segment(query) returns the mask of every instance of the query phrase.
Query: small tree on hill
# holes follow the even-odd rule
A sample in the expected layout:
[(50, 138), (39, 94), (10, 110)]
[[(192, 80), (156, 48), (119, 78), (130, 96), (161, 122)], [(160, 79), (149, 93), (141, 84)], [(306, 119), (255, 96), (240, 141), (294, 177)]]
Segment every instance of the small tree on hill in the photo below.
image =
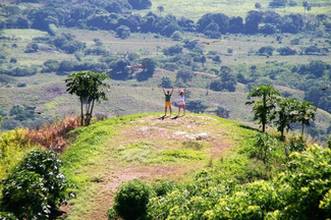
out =
[[(102, 73), (87, 71), (83, 71), (71, 74), (66, 80), (67, 92), (70, 94), (74, 94), (78, 96), (80, 100), (81, 108), (81, 125), (89, 125), (91, 121), (94, 108), (96, 101), (106, 100), (106, 94), (104, 88), (108, 86), (103, 82), (108, 78), (106, 74)], [(84, 112), (84, 105), (85, 107), (85, 115)]]
[(302, 102), (301, 101), (297, 107), (297, 113), (296, 120), (301, 123), (301, 135), (303, 138), (305, 126), (309, 126), (311, 121), (313, 121), (315, 120), (316, 110), (318, 109), (309, 102), (305, 101)]
[(157, 8), (159, 12), (160, 16), (161, 16), (165, 9), (164, 6), (161, 5), (160, 4)]
[(279, 93), (273, 86), (269, 85), (260, 85), (262, 86), (255, 87), (249, 94), (248, 98), (260, 98), (260, 99), (248, 102), (245, 104), (253, 104), (254, 120), (258, 120), (262, 127), (262, 131), (265, 132), (266, 126), (269, 123), (272, 111), (275, 107), (275, 102), (276, 98), (279, 94)]
[(297, 100), (293, 98), (287, 98), (279, 97), (277, 100), (275, 110), (273, 114), (274, 122), (277, 127), (277, 129), (281, 134), (281, 140), (285, 140), (285, 130), (287, 130), (291, 129), (291, 124), (295, 122), (296, 122), (297, 112), (297, 111), (299, 104), (298, 100)]

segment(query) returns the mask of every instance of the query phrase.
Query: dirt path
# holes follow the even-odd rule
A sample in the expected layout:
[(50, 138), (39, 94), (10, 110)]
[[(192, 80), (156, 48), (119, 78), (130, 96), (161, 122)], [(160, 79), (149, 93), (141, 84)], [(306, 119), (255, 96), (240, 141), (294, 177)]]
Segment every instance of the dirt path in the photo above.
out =
[(158, 179), (166, 179), (179, 180), (188, 175), (208, 165), (210, 161), (221, 157), (223, 151), (232, 145), (232, 141), (228, 136), (228, 131), (219, 128), (219, 122), (215, 118), (204, 116), (196, 116), (192, 117), (191, 115), (175, 120), (169, 118), (162, 120), (149, 116), (133, 122), (123, 127), (117, 136), (108, 140), (103, 156), (86, 170), (91, 177), (91, 186), (92, 192), (87, 201), (75, 201), (83, 207), (84, 214), (75, 209), (76, 204), (72, 204), (68, 207), (69, 219), (78, 219), (80, 218), (98, 220), (107, 219), (107, 211), (111, 207), (114, 195), (122, 183), (135, 179), (140, 179), (148, 181), (152, 181)]

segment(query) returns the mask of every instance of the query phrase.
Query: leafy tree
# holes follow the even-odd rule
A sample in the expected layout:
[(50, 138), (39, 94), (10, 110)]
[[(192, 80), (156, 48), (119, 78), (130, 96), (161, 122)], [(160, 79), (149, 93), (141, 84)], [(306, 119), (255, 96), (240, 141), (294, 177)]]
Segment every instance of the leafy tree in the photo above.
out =
[(130, 68), (129, 70), (130, 62), (125, 59), (120, 59), (116, 61), (111, 65), (111, 68), (110, 75), (112, 79), (117, 80), (127, 80), (130, 76)]
[(160, 14), (160, 16), (161, 16), (165, 9), (164, 10), (164, 6), (160, 5), (157, 7), (157, 8)]
[(245, 25), (246, 33), (250, 34), (254, 34), (258, 32), (258, 27), (262, 20), (263, 16), (262, 12), (253, 10), (254, 11), (249, 11), (247, 16), (245, 20)]
[(232, 33), (243, 33), (244, 31), (244, 26), (243, 19), (241, 17), (237, 16), (238, 17), (231, 17), (229, 21), (229, 32)]
[(151, 7), (152, 3), (150, 0), (128, 0), (128, 1), (133, 8), (136, 9), (140, 10), (141, 9), (147, 9)]
[(287, 3), (287, 0), (271, 0), (269, 4), (270, 7), (276, 8), (281, 7), (285, 7)]
[(269, 46), (264, 46), (260, 48), (257, 52), (258, 55), (267, 56), (272, 56), (274, 49), (273, 47)]
[(162, 77), (160, 85), (160, 87), (165, 88), (171, 88), (173, 87), (171, 79), (168, 77)]
[(232, 69), (226, 66), (222, 66), (218, 74), (219, 75), (219, 79), (212, 81), (209, 88), (215, 91), (227, 91), (234, 92), (236, 88), (237, 81), (235, 76), (233, 75), (232, 70)]
[(137, 78), (139, 81), (143, 81), (148, 79), (153, 76), (154, 73), (156, 68), (156, 63), (153, 59), (149, 58), (144, 58), (141, 62), (142, 67), (143, 65), (143, 70), (139, 73), (138, 74)]
[(311, 121), (313, 121), (315, 120), (316, 110), (317, 110), (315, 106), (313, 106), (310, 102), (304, 101), (303, 102), (299, 102), (297, 107), (296, 110), (296, 115), (295, 120), (300, 123), (301, 123), (301, 133), (302, 137), (304, 134), (304, 130), (305, 126), (309, 126)]
[(254, 148), (255, 146), (255, 148), (253, 152), (252, 151), (252, 156), (253, 156), (262, 161), (266, 167), (269, 172), (271, 168), (272, 156), (272, 155), (275, 150), (277, 146), (277, 140), (274, 138), (265, 133), (258, 133), (255, 138)]
[(60, 67), (60, 63), (56, 60), (48, 60), (44, 62), (43, 65), (42, 72), (56, 72), (58, 71)]
[(187, 109), (192, 112), (196, 113), (200, 113), (204, 112), (207, 108), (207, 106), (206, 105), (201, 102), (203, 101), (197, 100), (192, 100), (194, 101), (189, 101), (186, 106)]
[(183, 49), (180, 45), (174, 45), (176, 46), (172, 46), (168, 48), (165, 48), (163, 51), (163, 53), (167, 56), (173, 56), (179, 54), (181, 54)]
[(216, 115), (223, 118), (229, 118), (230, 116), (230, 111), (220, 106), (218, 106), (216, 111)]
[(126, 25), (123, 25), (119, 26), (116, 30), (116, 32), (117, 36), (121, 38), (121, 39), (125, 39), (129, 37), (131, 32), (129, 27), (125, 26)]
[[(67, 92), (70, 94), (74, 94), (78, 96), (80, 100), (81, 108), (81, 125), (89, 125), (91, 121), (95, 103), (97, 101), (106, 100), (106, 94), (104, 89), (107, 87), (107, 84), (103, 81), (107, 79), (107, 75), (103, 73), (94, 72), (88, 71), (81, 71), (83, 72), (72, 73), (66, 80)], [(84, 104), (85, 106), (85, 115), (84, 112)]]
[(288, 98), (278, 97), (276, 104), (276, 107), (273, 114), (274, 122), (277, 126), (277, 130), (281, 133), (281, 139), (284, 140), (285, 138), (284, 132), (287, 130), (291, 129), (291, 124), (295, 122), (296, 122), (297, 111), (299, 105), (299, 101), (293, 98)]
[(260, 99), (252, 101), (253, 102), (247, 102), (247, 104), (253, 104), (254, 120), (258, 120), (262, 127), (262, 131), (265, 132), (266, 126), (270, 121), (271, 116), (273, 111), (276, 106), (275, 107), (276, 98), (279, 94), (279, 93), (273, 86), (269, 85), (259, 85), (261, 86), (254, 87), (250, 93), (249, 92), (248, 98), (260, 98)]
[(261, 9), (262, 7), (261, 3), (257, 2), (255, 4), (255, 8), (257, 9)]
[(295, 55), (297, 52), (296, 50), (289, 47), (280, 47), (282, 48), (278, 48), (277, 51), (280, 55), (285, 56)]
[(176, 82), (180, 82), (187, 83), (191, 81), (193, 77), (193, 72), (189, 70), (179, 70), (176, 75)]

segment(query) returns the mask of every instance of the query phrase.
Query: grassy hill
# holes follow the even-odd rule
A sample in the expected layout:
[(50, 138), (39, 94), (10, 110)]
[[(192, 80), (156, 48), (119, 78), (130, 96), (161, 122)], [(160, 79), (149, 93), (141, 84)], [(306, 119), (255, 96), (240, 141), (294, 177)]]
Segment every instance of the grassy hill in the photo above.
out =
[[(161, 5), (164, 6), (166, 13), (171, 13), (177, 16), (182, 16), (189, 17), (195, 20), (199, 18), (202, 15), (209, 12), (213, 12), (217, 13), (221, 12), (228, 15), (235, 16), (240, 16), (245, 15), (247, 11), (255, 9), (255, 3), (259, 2), (262, 6), (262, 10), (267, 10), (268, 8), (269, 0), (262, 0), (258, 1), (254, 0), (238, 0), (234, 1), (230, 0), (202, 0), (193, 2), (189, 0), (153, 0), (153, 10), (158, 13), (157, 7)], [(330, 13), (330, 1), (326, 0), (314, 0), (308, 2), (319, 5), (321, 6), (317, 7), (313, 7), (309, 14)], [(290, 13), (304, 13), (304, 10), (302, 6), (303, 1), (299, 0), (294, 2), (297, 2), (297, 6), (282, 8), (275, 10), (279, 13), (285, 14)]]
[(245, 146), (251, 145), (255, 131), (242, 127), (239, 123), (208, 115), (190, 114), (176, 120), (169, 118), (162, 120), (158, 119), (158, 114), (139, 114), (110, 119), (96, 123), (91, 126), (74, 131), (75, 140), (61, 156), (64, 163), (64, 173), (79, 187), (75, 189), (77, 196), (64, 208), (68, 213), (68, 219), (106, 219), (107, 210), (112, 206), (114, 193), (122, 183), (137, 178), (151, 182), (162, 179), (186, 182), (191, 180), (193, 174), (204, 168), (219, 164), (221, 160), (228, 160), (235, 158), (242, 169), (256, 166), (238, 151)]

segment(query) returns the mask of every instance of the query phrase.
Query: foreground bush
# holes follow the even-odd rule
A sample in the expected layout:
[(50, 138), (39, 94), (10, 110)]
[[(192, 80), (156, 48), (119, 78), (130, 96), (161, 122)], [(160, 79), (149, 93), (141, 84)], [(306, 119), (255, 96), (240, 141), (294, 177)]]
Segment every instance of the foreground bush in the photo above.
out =
[(17, 218), (22, 219), (36, 219), (41, 218), (45, 219), (49, 218), (50, 210), (47, 203), (47, 196), (49, 192), (48, 191), (41, 176), (36, 173), (28, 171), (17, 171), (8, 177), (4, 182), (3, 194), (2, 203), (2, 207), (7, 211), (14, 213)]
[(20, 219), (48, 219), (55, 215), (58, 206), (65, 200), (66, 196), (65, 192), (67, 185), (66, 179), (60, 170), (61, 166), (61, 161), (59, 160), (54, 152), (46, 151), (33, 151), (26, 156), (23, 160), (14, 170), (4, 182), (3, 189), (2, 207), (7, 211), (11, 212)]
[[(305, 220), (312, 219), (327, 219), (331, 217), (331, 193), (330, 189), (331, 185), (331, 149), (315, 146), (310, 146), (305, 151), (292, 153), (286, 166), (269, 180), (258, 180), (245, 184), (235, 181), (232, 175), (228, 176), (224, 176), (224, 170), (218, 171), (213, 169), (199, 174), (193, 183), (187, 185), (181, 189), (177, 188), (161, 197), (153, 196), (150, 200), (148, 207), (148, 215), (153, 219), (255, 219), (301, 219)], [(231, 169), (235, 169), (235, 163), (231, 163)]]
[(126, 220), (130, 220), (143, 219), (146, 217), (147, 211), (147, 206), (151, 192), (150, 188), (142, 182), (138, 180), (134, 180), (127, 183), (122, 186), (116, 195), (115, 199), (114, 210), (116, 214)]

